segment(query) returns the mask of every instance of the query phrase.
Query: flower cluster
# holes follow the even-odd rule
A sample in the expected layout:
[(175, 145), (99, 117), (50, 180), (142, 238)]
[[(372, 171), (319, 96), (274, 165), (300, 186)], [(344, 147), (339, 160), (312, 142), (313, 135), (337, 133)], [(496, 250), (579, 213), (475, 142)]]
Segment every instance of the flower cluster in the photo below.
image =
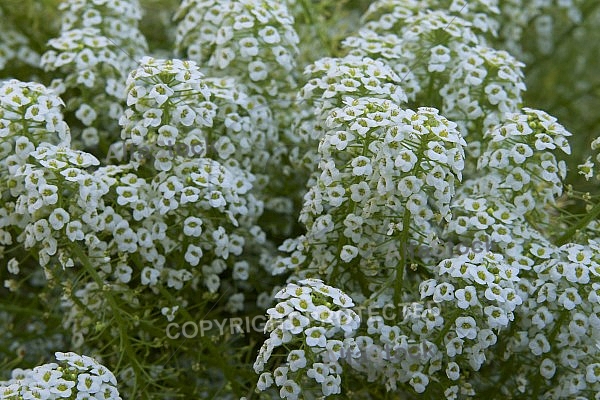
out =
[[(510, 372), (521, 393), (530, 396), (541, 395), (545, 398), (567, 398), (571, 396), (598, 397), (597, 389), (600, 376), (600, 366), (598, 362), (600, 353), (598, 329), (600, 325), (599, 311), (600, 265), (598, 256), (599, 242), (591, 240), (586, 244), (569, 243), (559, 247), (548, 244), (544, 246), (532, 246), (529, 252), (536, 262), (532, 268), (521, 273), (517, 293), (523, 300), (523, 304), (515, 310), (514, 332), (499, 359), (505, 362), (524, 353), (542, 360), (534, 365), (521, 364)], [(557, 384), (546, 384), (555, 378)]]
[(592, 151), (597, 154), (593, 157), (591, 156), (587, 157), (584, 163), (578, 166), (579, 173), (584, 176), (586, 180), (590, 180), (593, 176), (594, 178), (599, 179), (598, 175), (594, 176), (595, 172), (594, 170), (595, 166), (595, 162), (600, 162), (600, 153), (597, 152), (600, 148), (600, 137), (598, 137), (592, 141), (591, 146)]
[(62, 143), (70, 143), (70, 129), (64, 121), (62, 112), (63, 102), (55, 93), (41, 84), (19, 81), (14, 79), (0, 83), (0, 136), (3, 140), (0, 145), (0, 165), (5, 168), (11, 165), (20, 165), (28, 154), (32, 150), (40, 143), (45, 142), (57, 144)]
[(400, 86), (401, 79), (389, 66), (379, 61), (364, 57), (347, 56), (343, 58), (327, 58), (321, 59), (305, 68), (307, 82), (299, 91), (296, 101), (299, 105), (299, 111), (294, 122), (294, 128), (288, 133), (295, 137), (293, 143), (302, 140), (297, 153), (298, 160), (291, 159), (293, 163), (297, 163), (309, 169), (313, 169), (318, 163), (318, 156), (315, 152), (315, 146), (322, 137), (327, 129), (325, 122), (331, 110), (344, 105), (345, 98), (375, 97), (373, 98), (391, 99), (397, 103), (406, 102), (407, 98)]
[[(402, 86), (417, 104), (437, 105), (446, 116), (459, 124), (464, 135), (476, 135), (474, 139), (479, 139), (482, 131), (498, 123), (505, 112), (516, 112), (521, 105), (524, 86), (521, 69), (525, 66), (506, 52), (495, 50), (479, 43), (476, 36), (470, 31), (471, 23), (442, 12), (425, 13), (420, 11), (412, 19), (402, 20), (401, 29), (393, 30), (396, 25), (383, 18), (367, 23), (357, 36), (346, 39), (343, 44), (355, 55), (378, 58), (400, 71), (405, 71)], [(403, 4), (396, 4), (398, 14), (402, 15)], [(419, 86), (419, 82), (428, 82), (428, 84)]]
[[(153, 168), (159, 171), (168, 171), (173, 168), (173, 160), (190, 158), (196, 155), (205, 156), (207, 144), (202, 135), (202, 128), (213, 126), (213, 118), (216, 113), (217, 106), (209, 100), (210, 90), (202, 80), (203, 75), (194, 62), (188, 61), (154, 59), (147, 56), (141, 60), (141, 65), (131, 72), (127, 80), (127, 109), (118, 122), (123, 127), (121, 135), (125, 142), (122, 146), (130, 145), (139, 147), (143, 145), (156, 146), (160, 149), (153, 153), (154, 162)], [(170, 150), (177, 145), (186, 146), (181, 155)], [(136, 159), (145, 156), (142, 154), (133, 158), (134, 162), (145, 161)]]
[[(408, 384), (414, 392), (436, 397), (454, 398), (451, 394), (461, 392), (467, 394), (472, 389), (465, 376), (480, 370), (484, 364), (494, 358), (494, 346), (499, 339), (496, 332), (507, 327), (514, 318), (513, 312), (522, 302), (516, 291), (517, 269), (506, 264), (498, 254), (469, 252), (443, 261), (433, 271), (435, 278), (422, 281), (419, 286), (420, 298), (413, 298), (412, 302), (406, 303), (401, 316), (398, 309), (389, 310), (386, 304), (390, 302), (389, 294), (381, 294), (371, 299), (374, 303), (369, 308), (371, 315), (355, 337), (361, 356), (354, 358), (350, 364), (352, 368), (366, 375), (369, 382), (381, 381), (388, 390), (397, 390), (402, 384)], [(421, 304), (429, 304), (425, 309)]]
[[(67, 93), (67, 110), (73, 113), (82, 126), (76, 128), (75, 139), (81, 140), (84, 146), (89, 148), (98, 146), (102, 140), (103, 147), (115, 139), (116, 123), (123, 111), (124, 95), (124, 81), (129, 71), (135, 67), (138, 59), (147, 51), (147, 45), (136, 24), (141, 17), (140, 5), (137, 1), (125, 2), (117, 0), (99, 1), (89, 1), (71, 0), (60, 4), (63, 15), (60, 37), (52, 39), (48, 42), (49, 50), (42, 56), (41, 63), (46, 71), (60, 71), (64, 78), (54, 80), (53, 85), (60, 94)], [(76, 94), (69, 93), (76, 88), (82, 91)]]
[[(403, 265), (405, 255), (399, 244), (410, 236), (419, 242), (424, 232), (434, 232), (431, 219), (439, 221), (449, 218), (449, 204), (454, 192), (455, 181), (461, 179), (465, 141), (456, 130), (456, 126), (431, 108), (421, 108), (416, 111), (401, 108), (393, 102), (374, 98), (349, 99), (345, 106), (332, 111), (326, 122), (328, 129), (319, 146), (319, 173), (315, 173), (313, 183), (306, 195), (300, 219), (307, 229), (307, 234), (282, 246), (293, 254), (277, 259), (274, 272), (281, 272), (287, 269), (297, 269), (300, 274), (314, 273), (337, 279), (348, 273), (356, 284), (361, 283), (361, 292), (367, 291), (364, 276), (396, 276), (400, 283), (402, 272), (391, 266)], [(391, 268), (380, 268), (379, 262)]]
[[(257, 390), (264, 391), (274, 385), (280, 388), (280, 397), (287, 399), (298, 399), (310, 393), (318, 393), (327, 396), (340, 393), (342, 365), (346, 358), (353, 358), (352, 350), (356, 347), (352, 337), (360, 322), (360, 317), (352, 310), (353, 304), (352, 299), (341, 291), (324, 283), (317, 279), (304, 279), (295, 284), (291, 283), (277, 293), (274, 297), (281, 300), (277, 305), (267, 311), (269, 318), (265, 331), (271, 334), (261, 348), (254, 364), (255, 373), (261, 373), (257, 386)], [(272, 371), (263, 372), (271, 359), (276, 357), (276, 348), (285, 346), (287, 350), (286, 362), (279, 365)]]
[[(361, 19), (366, 29), (382, 29), (393, 31), (409, 30), (419, 34), (420, 29), (408, 24), (416, 18), (425, 18), (428, 13), (434, 14), (430, 10), (444, 10), (447, 16), (440, 14), (435, 17), (439, 22), (446, 25), (437, 25), (443, 27), (447, 34), (455, 36), (459, 29), (468, 27), (469, 36), (475, 34), (480, 41), (489, 36), (495, 36), (499, 28), (498, 23), (495, 18), (500, 12), (497, 0), (476, 0), (472, 1), (460, 0), (437, 0), (415, 1), (379, 0), (372, 3)], [(454, 20), (449, 23), (452, 18), (460, 18), (458, 24), (454, 26)], [(421, 29), (428, 29), (426, 23)], [(430, 40), (434, 40), (435, 36), (430, 36)]]
[(484, 136), (489, 142), (478, 163), (478, 168), (489, 168), (500, 174), (503, 180), (498, 189), (510, 201), (516, 205), (523, 201), (523, 196), (531, 197), (531, 201), (527, 201), (523, 206), (527, 208), (541, 221), (545, 220), (543, 213), (537, 213), (536, 206), (540, 209), (549, 204), (554, 204), (563, 191), (563, 181), (566, 176), (566, 165), (564, 161), (558, 161), (552, 151), (559, 150), (567, 154), (572, 153), (567, 138), (572, 135), (553, 117), (542, 111), (524, 107), (521, 113), (511, 113), (506, 115), (506, 119), (500, 124), (487, 131)]
[(84, 355), (79, 355), (72, 352), (66, 353), (56, 352), (55, 356), (58, 363), (52, 363), (41, 365), (29, 370), (16, 369), (12, 371), (12, 379), (0, 383), (0, 393), (3, 399), (11, 400), (26, 399), (46, 399), (51, 400), (64, 398), (121, 400), (117, 387), (117, 381), (112, 372), (92, 358)]
[(277, 95), (279, 91), (295, 86), (292, 74), (298, 53), (297, 46), (299, 39), (293, 26), (294, 21), (286, 7), (285, 2), (249, 0), (238, 1), (194, 0), (186, 0), (181, 5), (176, 17), (179, 21), (176, 43), (180, 51), (185, 51), (188, 58), (209, 67), (212, 73), (234, 73), (255, 93)]
[[(123, 161), (144, 162), (143, 158), (153, 159), (153, 168), (159, 171), (168, 171), (180, 160), (201, 157), (209, 157), (237, 168), (242, 167), (252, 171), (261, 171), (267, 156), (268, 143), (273, 143), (275, 134), (271, 114), (262, 97), (246, 95), (243, 86), (236, 85), (233, 79), (205, 78), (193, 61), (163, 60), (146, 57), (141, 60), (139, 67), (131, 73), (127, 81), (127, 108), (120, 121), (124, 143), (115, 144), (110, 154)], [(122, 160), (131, 146), (132, 157), (128, 160)]]

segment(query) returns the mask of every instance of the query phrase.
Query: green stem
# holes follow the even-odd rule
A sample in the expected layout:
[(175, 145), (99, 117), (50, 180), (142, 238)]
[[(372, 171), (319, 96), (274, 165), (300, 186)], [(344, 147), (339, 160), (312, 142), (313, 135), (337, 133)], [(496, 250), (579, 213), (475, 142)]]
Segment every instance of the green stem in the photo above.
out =
[[(148, 381), (153, 380), (139, 363), (138, 358), (129, 340), (129, 334), (127, 324), (122, 317), (121, 310), (112, 294), (109, 290), (101, 290), (112, 311), (112, 313), (118, 326), (120, 341), (120, 347), (124, 352), (134, 371), (136, 377), (136, 381), (133, 388), (133, 393), (137, 392), (138, 384), (138, 379), (143, 378)], [(95, 269), (91, 264), (87, 256), (77, 243), (70, 247), (72, 251), (83, 265), (84, 269), (92, 278), (100, 288), (104, 288), (105, 282)]]
[(593, 220), (597, 218), (600, 214), (600, 202), (595, 205), (591, 211), (576, 224), (566, 231), (556, 242), (557, 245), (560, 246), (566, 243), (580, 230), (584, 228)]
[(400, 238), (400, 260), (397, 266), (395, 283), (394, 298), (395, 305), (401, 304), (401, 299), (404, 275), (405, 266), (407, 259), (407, 249), (408, 237), (410, 226), (410, 212), (406, 207), (405, 209), (403, 219), (403, 229)]

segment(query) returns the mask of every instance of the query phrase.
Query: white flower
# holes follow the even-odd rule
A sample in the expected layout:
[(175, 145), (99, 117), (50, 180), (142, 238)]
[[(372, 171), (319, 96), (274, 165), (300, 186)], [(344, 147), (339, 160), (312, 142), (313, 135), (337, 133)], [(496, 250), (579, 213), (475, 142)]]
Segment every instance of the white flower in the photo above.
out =
[(75, 114), (75, 115), (84, 125), (89, 126), (90, 126), (97, 117), (97, 113), (96, 112), (92, 107), (87, 104), (84, 103), (79, 107)]
[(259, 51), (259, 45), (258, 41), (253, 37), (245, 37), (240, 39), (239, 43), (240, 53), (243, 58), (248, 58), (253, 57), (258, 55)]
[(414, 389), (417, 393), (423, 393), (425, 390), (429, 382), (429, 378), (427, 376), (420, 372), (415, 372), (409, 382)]
[(448, 363), (446, 370), (446, 374), (450, 380), (457, 380), (460, 376), (460, 366), (455, 362), (453, 361)]
[(279, 302), (275, 307), (267, 309), (267, 314), (274, 318), (284, 318), (289, 314), (295, 309), (287, 302)]
[(82, 229), (83, 227), (82, 223), (79, 221), (75, 220), (68, 223), (67, 222), (66, 232), (67, 236), (71, 241), (82, 240), (84, 239), (84, 233)]
[(413, 169), (417, 161), (417, 158), (413, 151), (408, 149), (400, 151), (396, 157), (394, 163), (395, 167), (399, 168), (403, 172), (407, 172)]
[(289, 299), (288, 302), (291, 305), (297, 310), (301, 312), (312, 312), (315, 306), (312, 301), (312, 297), (308, 294), (302, 294), (297, 297)]
[(433, 295), (433, 301), (437, 303), (445, 301), (449, 301), (454, 299), (454, 289), (453, 285), (447, 282), (443, 282), (438, 284), (435, 289)]
[(345, 262), (347, 263), (354, 259), (358, 254), (358, 249), (356, 246), (348, 245), (344, 245), (340, 253), (340, 259)]
[(158, 278), (160, 274), (160, 273), (157, 269), (149, 267), (144, 267), (141, 274), (141, 283), (144, 285), (154, 285), (158, 282)]
[(368, 185), (365, 181), (361, 181), (358, 183), (350, 185), (351, 196), (350, 197), (352, 201), (358, 203), (369, 198), (371, 191)]
[(328, 364), (320, 363), (313, 363), (312, 368), (308, 369), (307, 372), (307, 376), (314, 379), (318, 383), (323, 383), (329, 373), (330, 368), (326, 365)]
[(289, 366), (278, 366), (273, 372), (273, 374), (276, 385), (280, 386), (284, 385), (283, 384), (287, 379), (287, 374), (289, 370)]
[(267, 26), (259, 30), (259, 37), (265, 42), (269, 44), (272, 44), (279, 43), (281, 39), (278, 32), (274, 27), (270, 26)]
[(289, 314), (284, 322), (283, 321), (282, 328), (283, 330), (288, 331), (293, 334), (298, 334), (304, 330), (304, 328), (311, 322), (308, 318), (296, 311), (294, 311)]
[(260, 375), (260, 376), (257, 383), (257, 389), (261, 391), (263, 391), (270, 387), (271, 387), (274, 382), (272, 374), (269, 372), (265, 372)]
[(58, 200), (58, 187), (54, 185), (44, 184), (39, 187), (39, 192), (42, 198), (43, 203), (46, 205), (51, 205), (55, 204)]
[(563, 293), (558, 297), (558, 303), (562, 306), (567, 310), (573, 310), (577, 305), (581, 304), (582, 300), (576, 288), (570, 287), (565, 289)]
[(282, 383), (280, 391), (280, 396), (282, 399), (297, 400), (301, 390), (300, 386), (294, 381), (288, 379)]
[(550, 344), (547, 339), (542, 333), (538, 333), (534, 338), (529, 341), (529, 348), (534, 356), (540, 356), (541, 354), (549, 352), (551, 348)]
[(184, 221), (183, 233), (188, 236), (197, 237), (202, 234), (202, 223), (203, 223), (201, 219), (197, 217), (189, 216)]
[(458, 338), (452, 338), (446, 345), (446, 352), (448, 356), (453, 358), (457, 355), (458, 355), (462, 354), (463, 350), (463, 345), (464, 341), (462, 339)]
[(339, 394), (341, 391), (341, 379), (339, 375), (328, 375), (325, 379), (321, 384), (321, 389), (324, 395), (327, 396), (334, 394)]
[(552, 379), (556, 371), (556, 366), (554, 362), (550, 359), (548, 358), (544, 358), (541, 363), (539, 369), (540, 367), (540, 374), (546, 379)]
[(306, 344), (310, 347), (326, 347), (326, 330), (322, 327), (309, 327), (304, 332), (306, 336)]
[(239, 280), (246, 281), (249, 277), (249, 265), (247, 261), (243, 260), (242, 261), (238, 261), (234, 263), (234, 265), (232, 275), (234, 279)]
[(168, 86), (165, 84), (161, 83), (153, 86), (148, 95), (149, 97), (153, 99), (157, 102), (158, 106), (162, 106), (175, 92)]
[(464, 288), (459, 289), (454, 292), (457, 302), (457, 307), (462, 309), (466, 309), (471, 306), (476, 306), (479, 302), (477, 296), (476, 290), (474, 286), (467, 286)]
[(131, 279), (131, 277), (133, 270), (131, 267), (125, 264), (118, 264), (116, 270), (115, 269), (115, 274), (119, 280), (123, 283), (128, 283)]
[(328, 307), (324, 305), (317, 305), (319, 306), (315, 306), (311, 313), (312, 318), (318, 321), (326, 323), (332, 323), (333, 319), (333, 311)]
[(508, 325), (509, 320), (507, 315), (505, 311), (499, 307), (493, 306), (487, 306), (484, 308), (484, 312), (487, 316), (488, 326), (493, 329), (505, 327)]
[(586, 366), (586, 380), (587, 382), (592, 384), (596, 383), (600, 381), (600, 363), (594, 363)]
[(268, 68), (266, 64), (261, 61), (253, 61), (248, 64), (248, 68), (249, 76), (252, 81), (261, 81), (266, 79), (268, 75)]
[(59, 230), (66, 224), (70, 221), (70, 215), (62, 208), (55, 208), (47, 219), (54, 230)]
[(306, 363), (305, 350), (293, 350), (288, 353), (287, 360), (289, 365), (290, 371), (296, 371), (305, 367)]
[(77, 376), (77, 382), (78, 380), (77, 389), (80, 392), (88, 393), (92, 394), (100, 392), (100, 388), (103, 383), (100, 377), (94, 376), (88, 373), (84, 373)]
[(201, 247), (191, 244), (188, 245), (184, 258), (191, 266), (197, 266), (199, 263), (203, 255), (203, 251)]
[(456, 318), (455, 322), (456, 328), (456, 332), (459, 338), (473, 339), (477, 337), (477, 327), (476, 322), (473, 317), (460, 317)]
[(351, 165), (353, 168), (351, 173), (355, 176), (369, 176), (372, 174), (373, 170), (370, 159), (364, 156), (357, 156), (352, 160)]

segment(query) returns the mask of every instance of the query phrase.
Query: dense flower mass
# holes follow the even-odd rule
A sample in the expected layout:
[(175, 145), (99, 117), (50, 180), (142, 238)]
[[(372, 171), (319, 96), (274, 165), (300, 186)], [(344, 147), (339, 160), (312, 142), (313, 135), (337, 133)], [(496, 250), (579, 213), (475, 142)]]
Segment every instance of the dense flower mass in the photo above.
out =
[(79, 355), (73, 352), (67, 353), (56, 352), (55, 356), (58, 363), (44, 364), (28, 370), (17, 369), (13, 370), (11, 379), (0, 383), (0, 393), (3, 399), (11, 400), (40, 398), (45, 399), (76, 398), (81, 399), (103, 399), (120, 400), (121, 398), (116, 387), (117, 381), (112, 372), (92, 358), (84, 355)]
[(346, 2), (290, 0), (58, 0), (0, 3), (0, 395), (2, 399), (340, 399), (600, 399), (600, 201), (598, 188), (600, 153), (598, 58), (600, 3), (594, 0), (351, 0)]

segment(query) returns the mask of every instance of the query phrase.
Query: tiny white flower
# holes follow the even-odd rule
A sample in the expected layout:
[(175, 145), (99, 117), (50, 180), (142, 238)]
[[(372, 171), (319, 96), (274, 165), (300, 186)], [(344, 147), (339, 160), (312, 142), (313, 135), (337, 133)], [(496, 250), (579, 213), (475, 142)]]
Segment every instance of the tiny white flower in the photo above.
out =
[(354, 259), (358, 254), (358, 249), (356, 246), (348, 245), (344, 245), (339, 255), (341, 260), (347, 263)]
[(313, 363), (312, 368), (308, 369), (307, 372), (307, 376), (314, 379), (317, 383), (321, 383), (324, 382), (330, 370), (327, 364), (321, 363)]
[(297, 400), (301, 391), (300, 386), (294, 381), (288, 379), (282, 383), (280, 391), (280, 396), (282, 399)]
[(157, 269), (149, 267), (144, 267), (141, 274), (141, 283), (144, 285), (154, 285), (158, 282), (158, 278), (160, 274), (160, 273)]
[(197, 266), (199, 263), (203, 255), (203, 251), (201, 247), (191, 244), (188, 245), (184, 258), (191, 266)]
[(445, 372), (449, 379), (454, 381), (458, 379), (460, 376), (460, 366), (455, 362), (453, 361), (448, 363), (447, 367)]
[(70, 215), (62, 208), (57, 208), (52, 211), (48, 219), (50, 224), (54, 230), (60, 230), (66, 224), (70, 221)]
[(477, 327), (476, 322), (473, 317), (458, 317), (455, 322), (456, 328), (456, 332), (459, 338), (475, 339), (477, 336)]
[(306, 336), (306, 344), (310, 347), (326, 347), (326, 330), (322, 327), (309, 327), (304, 332)]
[(184, 221), (183, 233), (188, 236), (197, 237), (202, 234), (202, 219), (197, 217), (189, 216)]
[(293, 350), (288, 353), (287, 360), (291, 371), (296, 371), (305, 367), (307, 361), (305, 355), (305, 350)]
[(253, 61), (248, 64), (248, 68), (249, 76), (252, 81), (261, 81), (266, 79), (268, 75), (268, 67), (264, 62), (260, 61)]

